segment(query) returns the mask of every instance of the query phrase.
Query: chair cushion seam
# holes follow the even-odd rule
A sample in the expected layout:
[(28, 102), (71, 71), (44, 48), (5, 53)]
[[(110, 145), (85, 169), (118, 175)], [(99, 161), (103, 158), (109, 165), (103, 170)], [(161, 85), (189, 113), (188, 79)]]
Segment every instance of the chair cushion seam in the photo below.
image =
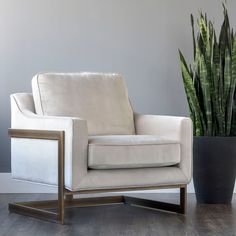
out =
[(93, 144), (87, 144), (90, 146), (155, 146), (160, 145), (158, 146), (163, 145), (180, 145), (180, 143), (172, 143), (156, 144), (97, 144), (91, 143)]

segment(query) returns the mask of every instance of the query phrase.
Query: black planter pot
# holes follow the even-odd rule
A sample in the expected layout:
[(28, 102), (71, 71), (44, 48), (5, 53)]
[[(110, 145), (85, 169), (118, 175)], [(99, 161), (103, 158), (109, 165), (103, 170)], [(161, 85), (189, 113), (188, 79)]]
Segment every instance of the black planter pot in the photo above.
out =
[(236, 137), (206, 137), (202, 136), (200, 137), (194, 137), (193, 150), (193, 178), (197, 201), (199, 203), (222, 204), (231, 203), (234, 188), (236, 173)]

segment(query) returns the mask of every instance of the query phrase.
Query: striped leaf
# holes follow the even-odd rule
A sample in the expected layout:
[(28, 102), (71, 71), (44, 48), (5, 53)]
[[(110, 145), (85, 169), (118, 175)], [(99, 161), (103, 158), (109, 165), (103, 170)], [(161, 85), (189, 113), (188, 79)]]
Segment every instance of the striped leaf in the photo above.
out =
[(192, 64), (188, 67), (186, 62), (181, 52), (179, 52), (180, 56), (181, 68), (184, 85), (188, 101), (191, 119), (193, 120), (194, 130), (194, 135), (221, 136), (236, 135), (236, 93), (235, 89), (236, 83), (236, 37), (230, 27), (228, 13), (224, 3), (223, 6), (223, 13), (224, 17), (219, 36), (219, 42), (217, 39), (214, 27), (212, 22), (207, 20), (207, 15), (200, 13), (200, 17), (197, 19), (198, 33), (195, 37), (194, 23), (194, 19), (191, 14), (191, 22), (193, 42), (193, 48), (194, 60)]

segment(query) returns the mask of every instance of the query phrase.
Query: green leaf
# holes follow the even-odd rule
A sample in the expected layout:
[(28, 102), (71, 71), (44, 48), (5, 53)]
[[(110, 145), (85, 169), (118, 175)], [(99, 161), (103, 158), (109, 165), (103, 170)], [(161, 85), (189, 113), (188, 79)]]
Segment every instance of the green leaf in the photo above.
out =
[(233, 44), (232, 59), (232, 76), (231, 89), (229, 99), (227, 113), (228, 111), (228, 124), (231, 124), (231, 127), (230, 134), (236, 136), (236, 94), (235, 90), (236, 82), (236, 36), (234, 36)]
[(188, 102), (190, 109), (191, 113), (191, 117), (194, 117), (194, 121), (193, 119), (195, 130), (195, 135), (199, 136), (204, 134), (203, 126), (204, 127), (205, 126), (202, 114), (198, 101), (195, 91), (192, 78), (191, 77), (185, 60), (181, 52), (182, 51), (179, 51), (181, 66), (182, 76), (186, 93), (187, 95)]
[(213, 135), (212, 134), (212, 111), (211, 104), (210, 85), (207, 73), (207, 69), (205, 61), (203, 55), (199, 55), (199, 58), (197, 58), (199, 62), (199, 69), (200, 75), (199, 75), (202, 92), (203, 99), (204, 105), (204, 110), (206, 119), (207, 127), (206, 135), (209, 136)]
[(193, 121), (195, 135), (214, 135), (221, 136), (236, 135), (236, 93), (235, 89), (236, 85), (236, 37), (230, 27), (228, 13), (224, 3), (223, 6), (223, 11), (224, 19), (221, 27), (218, 42), (213, 23), (207, 19), (207, 15), (202, 13), (197, 21), (198, 32), (195, 36), (194, 21), (193, 15), (191, 15), (191, 22), (193, 42), (193, 46), (194, 60), (192, 64), (188, 66), (181, 52), (179, 52), (180, 56), (181, 68), (184, 85), (189, 105), (190, 115)]
[(192, 14), (191, 15), (191, 21), (192, 31), (193, 45), (193, 50), (194, 60), (196, 56), (196, 43), (195, 38), (194, 23), (194, 18)]

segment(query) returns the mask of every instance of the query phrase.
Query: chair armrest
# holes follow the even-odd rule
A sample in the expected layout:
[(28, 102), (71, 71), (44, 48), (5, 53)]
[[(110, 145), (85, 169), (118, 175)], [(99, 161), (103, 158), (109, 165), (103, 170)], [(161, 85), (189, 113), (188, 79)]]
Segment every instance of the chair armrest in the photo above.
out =
[[(29, 110), (22, 110), (14, 97), (15, 96), (11, 96), (11, 101), (12, 121), (11, 128), (16, 129), (43, 130), (60, 131), (64, 131), (65, 135), (65, 186), (71, 190), (76, 189), (81, 179), (87, 172), (87, 154), (88, 136), (87, 125), (87, 121), (79, 118), (71, 117), (65, 117), (45, 116), (37, 115)], [(33, 151), (36, 155), (41, 149), (36, 145), (45, 145), (38, 140), (28, 140), (29, 143), (35, 142), (35, 145), (29, 146), (31, 155)], [(40, 161), (40, 159), (35, 158), (35, 161)], [(18, 144), (16, 148), (21, 148)], [(46, 180), (42, 182), (47, 184)], [(56, 183), (47, 183), (50, 184), (58, 184)], [(41, 161), (45, 160), (43, 159), (43, 157)]]
[(179, 166), (190, 182), (192, 174), (192, 145), (193, 141), (192, 122), (190, 118), (184, 117), (167, 116), (151, 115), (144, 115), (135, 113), (135, 122), (136, 134), (141, 135), (156, 135), (168, 138), (169, 139), (176, 140), (180, 143), (181, 147), (181, 161)]

